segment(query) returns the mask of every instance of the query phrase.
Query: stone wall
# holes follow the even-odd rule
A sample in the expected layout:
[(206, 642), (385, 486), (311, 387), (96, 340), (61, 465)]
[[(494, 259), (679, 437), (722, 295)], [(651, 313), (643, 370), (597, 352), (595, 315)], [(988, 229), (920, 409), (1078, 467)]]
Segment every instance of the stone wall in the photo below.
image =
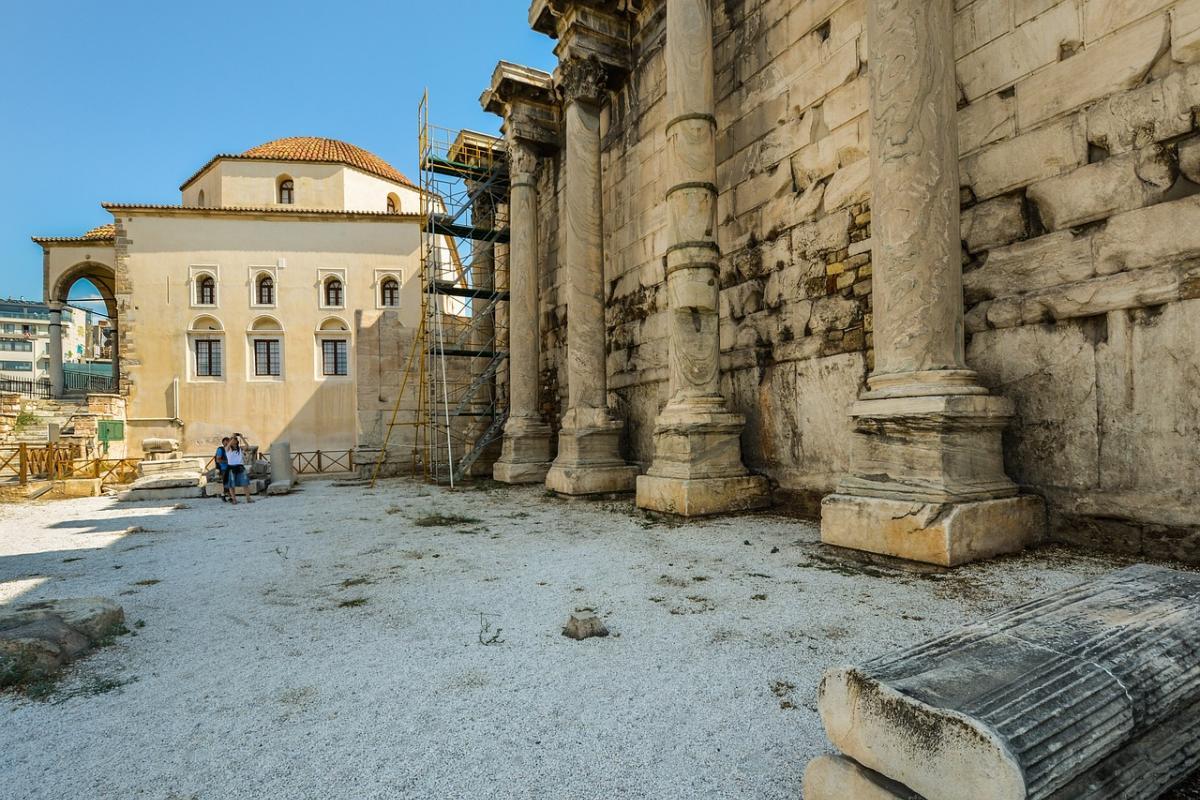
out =
[[(1200, 104), (1200, 8), (1200, 0), (956, 0), (955, 40), (960, 94), (959, 116), (968, 361), (991, 389), (1016, 401), (1018, 417), (1004, 438), (1008, 474), (1049, 501), (1054, 532), (1063, 538), (1153, 555), (1198, 555), (1194, 487), (1200, 484), (1200, 352), (1200, 142), (1192, 110)], [(832, 488), (849, 466), (850, 421), (847, 413), (872, 365), (869, 130), (864, 0), (723, 0), (714, 4), (722, 359), (726, 394), (748, 421), (743, 437), (743, 458), (806, 508)], [(627, 422), (626, 456), (644, 468), (651, 461), (653, 419), (666, 398), (664, 245), (665, 3), (646, 0), (632, 28), (632, 70), (603, 111), (603, 199), (610, 405)], [(565, 405), (565, 310), (559, 291), (560, 161), (546, 158), (540, 167), (543, 409), (554, 424)]]

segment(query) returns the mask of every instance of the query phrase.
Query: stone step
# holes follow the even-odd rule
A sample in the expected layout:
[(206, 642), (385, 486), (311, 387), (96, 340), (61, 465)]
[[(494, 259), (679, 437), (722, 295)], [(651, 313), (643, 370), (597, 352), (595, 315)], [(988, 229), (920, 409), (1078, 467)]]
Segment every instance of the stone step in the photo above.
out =
[(1200, 767), (1200, 575), (1141, 565), (1030, 603), (913, 648), (856, 666), (830, 670), (820, 685), (818, 705), (830, 742), (859, 764), (905, 786), (928, 800), (957, 800), (966, 796), (1002, 800), (1064, 800), (1068, 798), (1156, 798), (1183, 776)]

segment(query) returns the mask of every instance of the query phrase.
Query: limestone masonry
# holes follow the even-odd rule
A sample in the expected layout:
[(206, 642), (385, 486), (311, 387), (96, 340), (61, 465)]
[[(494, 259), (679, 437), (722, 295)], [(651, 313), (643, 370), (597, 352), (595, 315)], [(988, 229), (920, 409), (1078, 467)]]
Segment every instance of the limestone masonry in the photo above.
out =
[(1200, 558), (1200, 447), (1200, 142), (1193, 111), (1200, 103), (1200, 0), (534, 0), (528, 13), (532, 27), (552, 38), (559, 64), (553, 75), (502, 62), (483, 100), (502, 119), (514, 164), (514, 208), (537, 208), (536, 221), (514, 216), (514, 287), (537, 276), (537, 346), (515, 340), (510, 364), (515, 402), (498, 477), (536, 481), (558, 442), (548, 487), (573, 494), (629, 488), (629, 465), (639, 470), (639, 506), (689, 515), (756, 505), (756, 475), (775, 483), (774, 499), (823, 514), (828, 542), (948, 564), (1017, 549), (1043, 536), (1154, 557)]

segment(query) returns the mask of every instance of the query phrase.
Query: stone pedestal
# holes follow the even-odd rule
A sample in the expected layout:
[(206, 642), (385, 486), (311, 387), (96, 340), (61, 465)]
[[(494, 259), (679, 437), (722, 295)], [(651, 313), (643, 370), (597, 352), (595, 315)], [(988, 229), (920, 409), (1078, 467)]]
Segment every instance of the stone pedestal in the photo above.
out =
[(668, 246), (666, 251), (670, 400), (655, 421), (653, 462), (647, 474), (638, 479), (637, 503), (640, 508), (685, 516), (704, 515), (762, 507), (769, 502), (769, 486), (765, 478), (750, 476), (741, 461), (740, 436), (745, 419), (727, 410), (720, 389), (720, 356), (718, 274), (719, 250), (715, 239), (716, 179), (711, 0), (668, 0), (666, 49), (667, 81), (666, 167), (668, 178), (666, 197)]
[(850, 473), (822, 506), (822, 540), (828, 543), (939, 564), (952, 565), (1017, 549), (1041, 536), (1045, 524), (1037, 498), (1016, 499), (1017, 487), (1004, 474), (1001, 431), (1012, 415), (1011, 403), (991, 396), (965, 364), (952, 0), (869, 0), (867, 4), (871, 128), (873, 295), (875, 367), (862, 398), (852, 409), (855, 433)]
[(558, 454), (546, 476), (545, 484), (548, 489), (566, 495), (585, 495), (627, 492), (633, 489), (638, 475), (638, 468), (625, 463), (619, 456), (619, 441), (623, 426), (618, 422), (601, 418), (592, 420), (592, 425), (575, 422), (568, 428), (566, 418), (558, 440)]
[(500, 459), (493, 466), (493, 478), (498, 481), (513, 484), (543, 483), (551, 466), (551, 428), (543, 422), (510, 418), (506, 424)]
[(290, 491), (294, 482), (294, 475), (289, 442), (274, 442), (270, 449), (270, 483), (268, 487), (268, 494), (286, 494)]

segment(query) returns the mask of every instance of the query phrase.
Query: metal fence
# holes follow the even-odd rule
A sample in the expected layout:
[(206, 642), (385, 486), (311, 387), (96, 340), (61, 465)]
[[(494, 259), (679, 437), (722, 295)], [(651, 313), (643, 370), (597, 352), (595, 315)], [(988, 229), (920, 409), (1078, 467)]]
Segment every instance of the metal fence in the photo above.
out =
[(101, 375), (69, 370), (65, 370), (64, 375), (64, 385), (66, 390), (80, 390), (90, 393), (113, 393), (116, 389), (116, 380), (110, 375)]
[(49, 381), (42, 380), (0, 379), (0, 393), (16, 393), (34, 399), (50, 399), (52, 395)]

